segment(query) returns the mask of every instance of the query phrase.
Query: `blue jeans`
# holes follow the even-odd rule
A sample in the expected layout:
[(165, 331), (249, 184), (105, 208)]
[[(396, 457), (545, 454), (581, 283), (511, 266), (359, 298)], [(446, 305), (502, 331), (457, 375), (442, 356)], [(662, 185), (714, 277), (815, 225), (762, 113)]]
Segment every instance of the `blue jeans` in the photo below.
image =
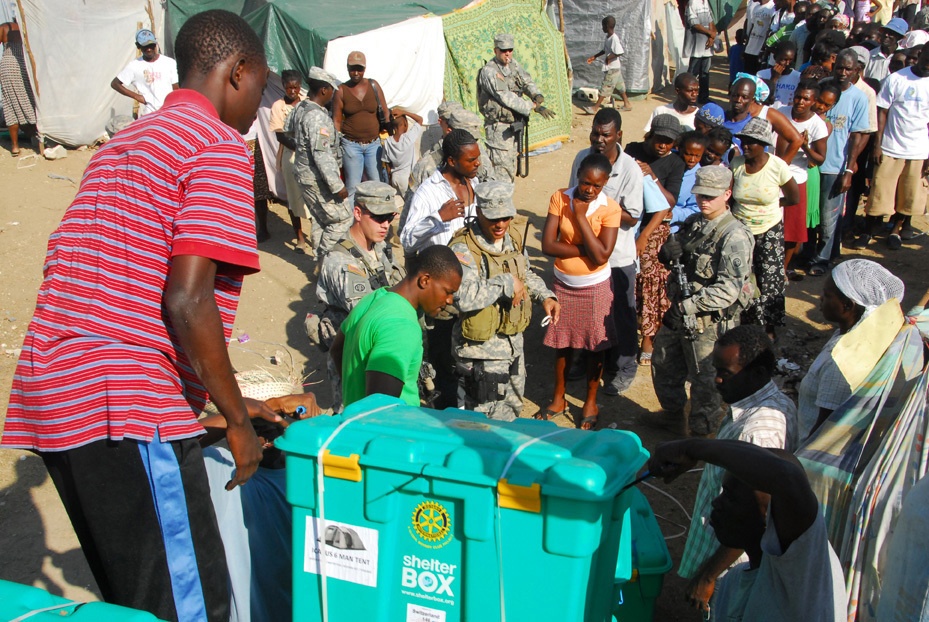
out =
[(342, 137), (341, 146), (343, 159), (344, 181), (348, 194), (349, 204), (354, 205), (353, 195), (355, 187), (362, 181), (363, 174), (368, 180), (377, 181), (382, 181), (380, 174), (382, 149), (380, 141), (376, 139), (368, 144), (357, 143)]
[(836, 255), (837, 241), (840, 234), (839, 225), (843, 212), (845, 201), (845, 193), (836, 193), (836, 186), (843, 174), (831, 174), (821, 173), (820, 200), (820, 230), (818, 243), (815, 248), (816, 254), (812, 261), (813, 264), (826, 267)]

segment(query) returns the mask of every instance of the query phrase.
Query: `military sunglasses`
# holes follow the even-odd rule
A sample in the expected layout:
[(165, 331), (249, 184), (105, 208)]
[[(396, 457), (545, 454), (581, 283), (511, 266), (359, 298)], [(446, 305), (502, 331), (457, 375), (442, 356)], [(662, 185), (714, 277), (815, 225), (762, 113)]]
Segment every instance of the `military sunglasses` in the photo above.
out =
[(397, 217), (397, 213), (393, 212), (391, 213), (378, 215), (373, 213), (366, 208), (362, 208), (363, 212), (369, 216), (372, 220), (379, 224), (390, 223)]

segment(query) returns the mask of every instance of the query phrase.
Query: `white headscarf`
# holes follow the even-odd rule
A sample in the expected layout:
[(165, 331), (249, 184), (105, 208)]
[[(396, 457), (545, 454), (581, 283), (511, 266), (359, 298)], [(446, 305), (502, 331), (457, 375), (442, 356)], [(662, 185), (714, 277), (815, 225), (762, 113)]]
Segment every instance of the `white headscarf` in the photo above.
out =
[(833, 281), (841, 293), (851, 300), (865, 309), (864, 317), (868, 315), (875, 309), (892, 298), (896, 299), (902, 303), (905, 289), (904, 282), (876, 262), (864, 259), (850, 259), (839, 264), (834, 268), (831, 274)]

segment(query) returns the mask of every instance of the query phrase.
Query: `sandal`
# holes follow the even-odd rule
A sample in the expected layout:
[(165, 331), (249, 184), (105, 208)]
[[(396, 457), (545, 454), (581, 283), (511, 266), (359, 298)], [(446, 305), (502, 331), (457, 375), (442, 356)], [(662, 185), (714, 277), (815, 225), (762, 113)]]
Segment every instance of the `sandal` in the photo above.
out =
[(14, 158), (19, 156), (21, 152), (22, 151), (18, 149), (16, 150), (11, 150), (11, 154)]
[(804, 276), (793, 269), (787, 271), (787, 280), (797, 282), (804, 280)]
[(642, 352), (640, 354), (638, 364), (641, 366), (650, 366), (653, 352)]
[(820, 265), (812, 265), (807, 272), (808, 275), (816, 277), (821, 277), (826, 273), (826, 269)]
[(632, 111), (634, 109), (630, 106), (625, 106), (625, 105), (619, 110), (630, 112), (628, 111)]
[(565, 408), (561, 411), (553, 411), (547, 408), (543, 410), (540, 410), (536, 413), (532, 415), (533, 419), (544, 421), (548, 421), (553, 419), (558, 416), (563, 416), (569, 419), (571, 418), (569, 405), (565, 405)]
[(596, 425), (598, 420), (598, 416), (590, 416), (588, 417), (584, 417), (577, 426), (578, 428), (583, 430), (594, 431)]

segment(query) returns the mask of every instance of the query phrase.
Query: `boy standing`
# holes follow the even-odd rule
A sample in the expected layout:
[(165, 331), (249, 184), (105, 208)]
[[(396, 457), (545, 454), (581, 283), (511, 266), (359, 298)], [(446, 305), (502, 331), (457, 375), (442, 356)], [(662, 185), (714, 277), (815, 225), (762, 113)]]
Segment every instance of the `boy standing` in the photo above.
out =
[(632, 107), (626, 94), (621, 68), (620, 57), (625, 53), (618, 36), (615, 33), (615, 19), (612, 15), (602, 19), (602, 29), (606, 36), (603, 49), (587, 59), (587, 64), (592, 64), (597, 57), (604, 56), (603, 67), (604, 76), (598, 95), (598, 99), (594, 105), (585, 111), (589, 114), (594, 114), (599, 110), (602, 103), (608, 97), (612, 103), (614, 91), (618, 90), (623, 103), (622, 111), (631, 111)]
[(14, 378), (2, 445), (35, 451), (42, 457), (65, 507), (105, 601), (150, 612), (163, 620), (229, 620), (228, 573), (197, 436), (204, 431), (197, 418), (209, 397), (226, 419), (227, 437), (237, 470), (227, 489), (244, 484), (256, 470), (263, 451), (249, 418), (260, 415), (279, 420), (264, 404), (242, 398), (227, 351), (243, 276), (258, 270), (252, 193), (252, 162), (242, 137), (254, 120), (269, 73), (262, 43), (244, 20), (226, 11), (212, 10), (191, 17), (180, 29), (175, 45), (182, 88), (168, 95), (163, 108), (123, 130), (92, 157), (76, 197), (50, 239), (35, 315), (28, 330)]

